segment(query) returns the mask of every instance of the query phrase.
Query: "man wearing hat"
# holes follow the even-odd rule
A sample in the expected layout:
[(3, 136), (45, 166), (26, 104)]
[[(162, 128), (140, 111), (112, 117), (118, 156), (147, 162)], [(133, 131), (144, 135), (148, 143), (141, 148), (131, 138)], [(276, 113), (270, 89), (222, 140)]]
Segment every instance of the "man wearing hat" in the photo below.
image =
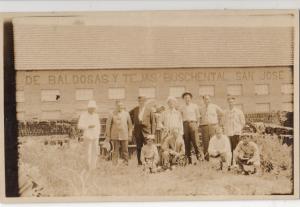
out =
[(106, 139), (112, 141), (113, 146), (112, 159), (113, 164), (116, 165), (118, 164), (119, 154), (121, 148), (121, 157), (124, 161), (124, 165), (128, 165), (128, 142), (131, 138), (132, 122), (130, 116), (128, 112), (124, 110), (124, 105), (121, 101), (117, 101), (116, 104), (116, 108), (112, 113), (107, 120), (106, 127)]
[(260, 174), (260, 153), (257, 144), (251, 140), (252, 138), (252, 134), (247, 133), (243, 133), (241, 136), (241, 140), (236, 147), (233, 154), (235, 162), (238, 166), (240, 171), (244, 174), (248, 174), (253, 173)]
[(100, 134), (100, 123), (98, 114), (96, 112), (96, 102), (92, 100), (89, 100), (87, 108), (88, 108), (86, 112), (83, 112), (80, 116), (78, 123), (78, 128), (82, 130), (83, 130), (83, 136), (84, 142), (86, 149), (86, 155), (88, 170), (92, 170), (96, 168), (97, 159), (98, 145), (98, 141)]
[(196, 104), (192, 103), (192, 95), (190, 92), (186, 92), (182, 94), (182, 98), (184, 99), (185, 103), (181, 108), (182, 117), (183, 123), (184, 140), (185, 148), (185, 153), (188, 160), (189, 165), (190, 164), (192, 163), (191, 150), (191, 145), (192, 143), (197, 158), (198, 160), (200, 159), (200, 155), (199, 140), (198, 128), (200, 117), (199, 107)]
[(243, 112), (235, 106), (235, 97), (231, 96), (228, 96), (227, 100), (229, 105), (229, 109), (226, 110), (224, 116), (224, 121), (223, 125), (224, 127), (225, 133), (229, 138), (230, 139), (232, 154), (235, 149), (239, 141), (240, 136), (242, 132), (242, 130), (245, 125), (245, 117)]
[(208, 148), (210, 139), (214, 134), (215, 136), (215, 128), (220, 122), (224, 113), (222, 109), (217, 105), (212, 103), (209, 95), (204, 95), (203, 98), (204, 105), (200, 110), (201, 117), (200, 122), (200, 126), (201, 130), (203, 147), (203, 151), (205, 158), (205, 160), (209, 160)]
[(155, 133), (154, 114), (153, 116), (152, 110), (148, 107), (146, 107), (146, 97), (144, 96), (139, 96), (138, 99), (138, 106), (133, 109), (129, 112), (131, 117), (132, 122), (134, 126), (133, 132), (133, 136), (135, 139), (137, 149), (137, 153), (138, 165), (142, 165), (141, 158), (141, 150), (145, 140), (145, 138), (147, 135)]
[(167, 98), (168, 109), (162, 113), (161, 122), (163, 126), (164, 129), (170, 131), (174, 129), (178, 131), (181, 136), (183, 135), (183, 124), (181, 112), (176, 109), (177, 101), (175, 97), (171, 97), (171, 96)]

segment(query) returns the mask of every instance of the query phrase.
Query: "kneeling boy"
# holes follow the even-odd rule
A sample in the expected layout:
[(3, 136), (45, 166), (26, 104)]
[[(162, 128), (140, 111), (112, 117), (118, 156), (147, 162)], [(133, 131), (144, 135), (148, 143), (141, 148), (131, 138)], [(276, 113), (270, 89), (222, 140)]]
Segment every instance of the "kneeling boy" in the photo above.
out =
[(217, 169), (228, 170), (230, 166), (232, 157), (231, 150), (230, 142), (229, 138), (225, 135), (223, 133), (223, 129), (219, 126), (218, 125), (215, 129), (215, 133), (216, 133), (210, 140), (209, 144), (208, 151), (210, 158), (210, 162), (212, 162), (216, 164), (217, 165)]
[(233, 156), (234, 154), (234, 159), (239, 168), (240, 171), (244, 174), (254, 174), (252, 173), (260, 174), (260, 155), (259, 150), (257, 144), (252, 141), (251, 140), (252, 135), (250, 134), (242, 134), (241, 139), (242, 139), (239, 143), (234, 151)]
[(154, 135), (148, 135), (146, 138), (146, 143), (147, 144), (143, 145), (141, 152), (141, 161), (143, 166), (143, 170), (148, 173), (155, 173), (157, 170), (157, 165), (159, 161), (159, 156), (158, 151), (156, 146), (153, 142), (155, 138)]

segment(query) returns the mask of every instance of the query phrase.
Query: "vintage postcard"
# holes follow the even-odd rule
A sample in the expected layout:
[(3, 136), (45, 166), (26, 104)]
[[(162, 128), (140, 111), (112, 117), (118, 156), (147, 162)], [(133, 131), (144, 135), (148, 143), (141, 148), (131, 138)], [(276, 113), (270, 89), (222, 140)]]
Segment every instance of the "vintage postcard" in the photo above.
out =
[(1, 197), (4, 202), (115, 201), (207, 200), (266, 199), (299, 199), (299, 12), (295, 10), (246, 10), (242, 11), (145, 11), (105, 12), (31, 13), (1, 13), (1, 74), (1, 116), (1, 138), (0, 149), (2, 161), (0, 169)]

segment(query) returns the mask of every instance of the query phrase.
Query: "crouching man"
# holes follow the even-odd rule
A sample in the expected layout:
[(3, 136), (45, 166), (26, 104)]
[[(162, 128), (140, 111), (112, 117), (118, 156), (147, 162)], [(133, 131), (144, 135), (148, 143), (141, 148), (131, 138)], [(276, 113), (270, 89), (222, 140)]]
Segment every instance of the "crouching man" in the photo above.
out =
[(141, 161), (143, 166), (143, 170), (147, 173), (155, 173), (157, 170), (157, 165), (159, 161), (159, 156), (157, 148), (155, 144), (153, 143), (155, 139), (155, 136), (151, 134), (148, 134), (146, 138), (146, 143), (147, 144), (143, 145), (141, 152)]
[(232, 155), (231, 152), (231, 148), (229, 138), (225, 135), (223, 134), (223, 130), (220, 126), (216, 126), (215, 130), (215, 134), (210, 140), (208, 149), (209, 157), (210, 162), (214, 164), (212, 165), (217, 168), (219, 170), (223, 170), (225, 171), (229, 169), (231, 162)]
[(163, 169), (171, 169), (175, 168), (175, 165), (183, 166), (186, 164), (185, 153), (185, 148), (184, 141), (182, 137), (182, 133), (181, 135), (179, 131), (180, 130), (174, 129), (170, 131), (170, 136), (167, 137), (164, 141), (162, 145), (162, 161)]
[(260, 165), (260, 155), (259, 150), (257, 144), (252, 141), (251, 142), (252, 135), (250, 134), (242, 134), (241, 139), (241, 140), (234, 151), (233, 155), (236, 163), (240, 172), (242, 172), (242, 174), (258, 174), (258, 176), (261, 172)]

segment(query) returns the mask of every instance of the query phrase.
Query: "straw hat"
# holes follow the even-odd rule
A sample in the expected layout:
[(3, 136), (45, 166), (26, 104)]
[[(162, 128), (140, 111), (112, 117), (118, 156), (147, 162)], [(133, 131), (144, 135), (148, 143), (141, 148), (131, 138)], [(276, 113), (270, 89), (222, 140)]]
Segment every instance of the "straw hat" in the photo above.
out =
[(96, 110), (97, 107), (96, 102), (94, 100), (90, 100), (88, 103), (88, 108), (95, 108)]
[(139, 95), (141, 96), (138, 96), (138, 100), (146, 100), (146, 96), (143, 95)]
[(170, 95), (167, 99), (167, 103), (172, 100), (176, 102), (177, 102), (177, 99), (175, 97), (171, 96)]
[(227, 96), (227, 98), (228, 102), (230, 100), (236, 100), (236, 97), (235, 97), (231, 95)]

